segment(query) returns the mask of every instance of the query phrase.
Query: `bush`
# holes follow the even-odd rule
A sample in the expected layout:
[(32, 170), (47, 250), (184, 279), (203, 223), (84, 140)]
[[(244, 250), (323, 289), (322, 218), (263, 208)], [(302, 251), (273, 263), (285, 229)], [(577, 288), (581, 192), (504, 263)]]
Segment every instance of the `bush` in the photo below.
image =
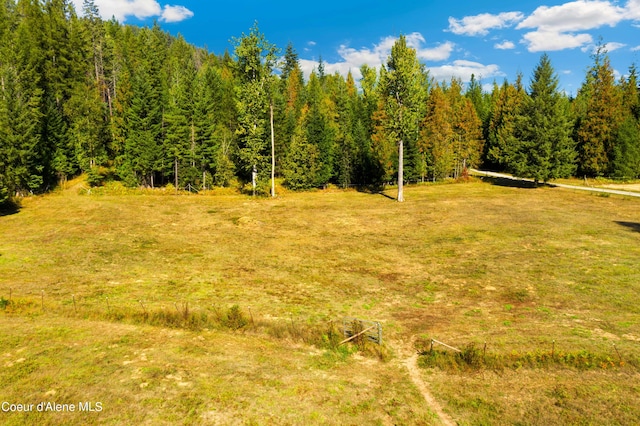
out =
[(0, 297), (0, 309), (1, 309), (5, 310), (7, 306), (9, 306), (11, 303), (11, 301), (4, 298), (5, 297)]
[(223, 325), (231, 329), (236, 330), (245, 327), (248, 323), (248, 321), (238, 305), (233, 305), (228, 311), (222, 321)]

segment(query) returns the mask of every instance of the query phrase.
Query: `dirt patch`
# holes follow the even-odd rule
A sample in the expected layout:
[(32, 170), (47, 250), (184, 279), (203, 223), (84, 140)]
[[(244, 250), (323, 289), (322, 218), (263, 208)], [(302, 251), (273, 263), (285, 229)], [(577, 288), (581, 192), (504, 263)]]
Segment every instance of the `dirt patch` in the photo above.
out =
[(417, 363), (418, 359), (418, 354), (414, 348), (415, 336), (413, 336), (409, 344), (401, 344), (398, 348), (398, 354), (400, 355), (403, 364), (406, 368), (412, 381), (417, 388), (429, 407), (439, 418), (443, 425), (451, 426), (455, 426), (456, 424), (448, 414), (444, 412), (441, 406), (431, 393), (427, 384), (423, 379)]
[(620, 190), (629, 191), (640, 192), (640, 183), (635, 183), (637, 184), (610, 184), (599, 186), (602, 188)]

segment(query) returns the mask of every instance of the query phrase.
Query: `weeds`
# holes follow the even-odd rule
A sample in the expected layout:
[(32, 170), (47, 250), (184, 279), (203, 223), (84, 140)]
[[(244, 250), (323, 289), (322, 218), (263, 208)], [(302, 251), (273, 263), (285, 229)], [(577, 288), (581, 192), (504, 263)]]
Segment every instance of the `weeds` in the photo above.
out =
[(6, 310), (7, 306), (9, 306), (11, 303), (11, 301), (7, 299), (3, 298), (5, 297), (0, 297), (0, 309), (5, 310)]
[[(515, 350), (507, 354), (501, 353), (487, 353), (486, 348), (481, 350), (474, 343), (469, 344), (459, 352), (440, 350), (436, 350), (423, 339), (415, 345), (420, 355), (419, 363), (422, 368), (437, 368), (443, 371), (451, 372), (468, 371), (488, 369), (498, 371), (507, 369), (518, 370), (522, 368), (537, 369), (562, 368), (568, 368), (580, 370), (590, 370), (599, 369), (603, 370), (624, 368), (626, 364), (619, 355), (615, 359), (611, 354), (607, 355), (583, 350), (569, 352), (540, 350), (521, 352)], [(636, 369), (640, 368), (639, 360), (632, 360), (627, 364)]]
[[(278, 339), (297, 341), (323, 349), (343, 353), (351, 353), (344, 344), (340, 345), (343, 335), (333, 321), (317, 323), (297, 323), (293, 320), (261, 320), (255, 321), (251, 312), (247, 314), (237, 303), (225, 310), (214, 306), (208, 309), (190, 309), (187, 302), (173, 304), (174, 310), (163, 306), (154, 308), (141, 300), (128, 306), (116, 306), (106, 298), (106, 312), (81, 306), (74, 306), (73, 310), (56, 309), (50, 306), (52, 312), (84, 317), (85, 319), (104, 320), (123, 323), (144, 324), (153, 326), (196, 331), (212, 329), (238, 331), (242, 330), (265, 334)], [(0, 308), (8, 314), (17, 315), (43, 315), (40, 304), (34, 299), (22, 298), (12, 301), (0, 296)], [(388, 360), (391, 353), (383, 346), (371, 343), (366, 336), (366, 334), (353, 339), (351, 347), (363, 354), (383, 360)], [(356, 320), (353, 325), (355, 330), (362, 331), (362, 324)]]

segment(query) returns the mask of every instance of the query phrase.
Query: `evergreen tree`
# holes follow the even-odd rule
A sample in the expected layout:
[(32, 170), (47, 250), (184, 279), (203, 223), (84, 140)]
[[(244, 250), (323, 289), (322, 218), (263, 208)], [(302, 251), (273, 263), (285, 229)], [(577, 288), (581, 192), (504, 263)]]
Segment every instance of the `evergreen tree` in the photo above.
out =
[(622, 110), (623, 120), (616, 132), (614, 145), (611, 160), (611, 169), (613, 177), (624, 179), (633, 179), (640, 176), (640, 91), (638, 87), (638, 80), (636, 68), (633, 64), (630, 68), (628, 77), (622, 77), (619, 87), (621, 94)]
[(465, 93), (465, 95), (472, 103), (475, 109), (476, 113), (482, 124), (483, 132), (483, 138), (486, 139), (490, 115), (490, 96), (484, 93), (480, 82), (476, 78), (474, 74), (472, 74), (469, 84)]
[(434, 180), (441, 179), (449, 176), (455, 165), (455, 155), (453, 143), (452, 143), (455, 136), (453, 126), (453, 113), (451, 104), (445, 93), (446, 88), (439, 84), (431, 88), (426, 107), (426, 115), (422, 127), (420, 141), (420, 149), (427, 160), (428, 167), (427, 171), (431, 174)]
[(319, 180), (318, 175), (320, 168), (319, 150), (317, 145), (308, 142), (307, 138), (306, 125), (308, 109), (306, 107), (296, 128), (293, 135), (283, 171), (287, 186), (295, 190), (302, 190), (316, 187)]
[(199, 147), (196, 138), (196, 129), (194, 105), (194, 84), (196, 77), (195, 64), (193, 58), (195, 53), (180, 35), (176, 40), (172, 42), (169, 50), (168, 99), (164, 115), (164, 135), (163, 146), (165, 162), (173, 164), (173, 171), (174, 183), (176, 187), (185, 187), (189, 185), (200, 188), (201, 165), (197, 164)]
[(621, 98), (618, 90), (615, 85), (614, 73), (604, 45), (599, 45), (593, 55), (594, 63), (589, 70), (586, 81), (580, 91), (579, 98), (585, 98), (579, 100), (584, 106), (583, 112), (579, 118), (577, 132), (578, 144), (580, 151), (580, 169), (585, 175), (596, 176), (603, 175), (611, 170), (611, 158), (613, 154), (615, 137), (618, 127), (623, 119)]
[(277, 52), (277, 48), (266, 40), (255, 23), (249, 34), (234, 40), (235, 47), (236, 67), (240, 85), (237, 89), (237, 100), (238, 126), (236, 130), (239, 148), (238, 153), (238, 171), (243, 181), (251, 181), (252, 170), (257, 169), (259, 184), (264, 186), (269, 178), (270, 169), (269, 128), (268, 114), (270, 102), (270, 88), (271, 74), (275, 64)]
[(3, 184), (8, 195), (42, 190), (48, 179), (47, 173), (50, 162), (51, 153), (47, 151), (42, 135), (43, 100), (42, 77), (44, 54), (42, 47), (42, 30), (43, 14), (37, 1), (23, 0), (17, 3), (15, 17), (21, 17), (12, 22), (16, 25), (5, 33), (2, 57), (2, 96), (0, 100), (0, 151), (4, 152), (0, 175), (4, 175)]
[(505, 170), (511, 162), (514, 155), (515, 141), (514, 137), (517, 118), (521, 115), (521, 109), (528, 95), (525, 91), (522, 84), (522, 75), (518, 74), (515, 84), (510, 84), (506, 79), (501, 87), (495, 87), (492, 97), (492, 105), (487, 134), (487, 139), (486, 160), (495, 167)]
[(640, 177), (640, 129), (636, 120), (630, 114), (618, 128), (615, 138), (616, 142), (613, 151), (611, 160), (612, 166), (612, 174), (614, 178), (628, 180)]
[[(336, 127), (333, 122), (335, 113), (335, 104), (324, 92), (320, 78), (314, 71), (310, 77), (307, 87), (307, 111), (305, 121), (306, 139), (308, 143), (314, 146), (318, 153), (317, 170), (315, 173), (315, 186), (323, 186), (330, 182), (334, 173), (335, 146), (336, 136)], [(326, 75), (325, 81), (329, 79)]]
[(528, 97), (523, 104), (522, 113), (517, 117), (514, 132), (514, 152), (509, 165), (514, 174), (518, 176), (532, 178), (537, 182), (546, 182), (551, 179), (570, 176), (575, 169), (575, 160), (576, 154), (573, 141), (570, 137), (571, 122), (568, 100), (558, 90), (558, 79), (548, 57), (545, 53), (534, 71)]
[(418, 60), (415, 49), (408, 47), (405, 36), (401, 35), (392, 47), (391, 54), (387, 61), (387, 67), (388, 71), (381, 83), (383, 96), (385, 101), (386, 125), (391, 137), (397, 141), (398, 151), (398, 194), (397, 199), (400, 203), (404, 201), (403, 189), (405, 160), (405, 150), (406, 156), (408, 177), (415, 179), (418, 161), (417, 141), (419, 131), (418, 124), (422, 116), (425, 97), (424, 88), (424, 75), (422, 66)]
[(121, 173), (124, 181), (131, 185), (141, 184), (154, 187), (156, 183), (156, 172), (161, 172), (160, 177), (169, 174), (173, 170), (174, 164), (162, 156), (164, 113), (166, 102), (166, 75), (164, 65), (166, 61), (168, 37), (159, 28), (156, 24), (151, 30), (146, 28), (141, 30), (135, 41), (135, 59), (129, 58), (133, 63), (129, 71), (131, 74), (130, 87), (123, 86), (123, 90), (130, 91), (127, 108), (123, 111), (125, 115), (125, 143)]

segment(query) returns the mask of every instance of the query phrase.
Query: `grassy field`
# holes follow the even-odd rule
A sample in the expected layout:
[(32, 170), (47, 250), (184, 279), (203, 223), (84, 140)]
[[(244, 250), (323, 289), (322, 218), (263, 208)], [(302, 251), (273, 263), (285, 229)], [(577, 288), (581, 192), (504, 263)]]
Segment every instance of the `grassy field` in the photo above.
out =
[[(101, 412), (0, 412), (1, 424), (81, 424), (104, 423), (157, 424), (440, 424), (440, 420), (411, 380), (402, 360), (417, 339), (422, 377), (445, 412), (458, 424), (639, 424), (640, 415), (640, 200), (546, 188), (517, 188), (477, 180), (469, 183), (408, 187), (402, 205), (381, 194), (335, 191), (284, 193), (274, 200), (234, 194), (172, 195), (157, 191), (98, 190), (88, 194), (75, 188), (24, 200), (20, 212), (0, 217), (0, 403), (31, 404), (54, 402), (61, 404), (100, 403)], [(385, 347), (336, 346), (331, 336), (346, 315), (383, 323)], [(466, 361), (443, 347), (425, 349), (432, 337), (477, 357)], [(228, 326), (228, 315), (236, 304), (245, 326)]]

